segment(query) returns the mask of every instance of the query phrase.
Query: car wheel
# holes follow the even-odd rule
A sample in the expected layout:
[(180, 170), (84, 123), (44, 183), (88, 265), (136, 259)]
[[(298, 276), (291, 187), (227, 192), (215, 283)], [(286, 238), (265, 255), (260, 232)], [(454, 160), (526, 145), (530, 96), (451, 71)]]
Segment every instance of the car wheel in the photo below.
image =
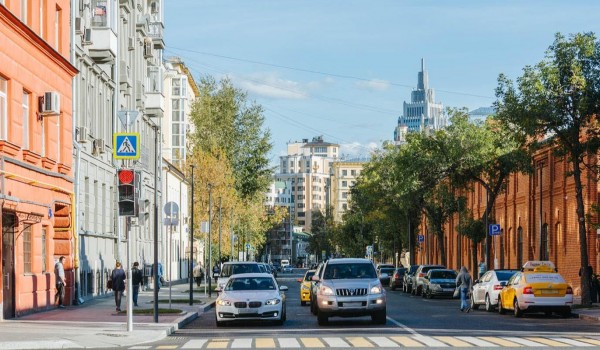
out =
[(471, 295), (470, 302), (470, 308), (473, 310), (477, 310), (479, 307), (479, 305), (475, 303), (474, 299)]
[(215, 317), (216, 321), (216, 326), (219, 327), (223, 327), (225, 326), (225, 322), (221, 321), (218, 321)]
[(499, 314), (505, 314), (505, 310), (502, 305), (502, 301), (499, 295), (498, 300), (498, 310)]
[(317, 315), (318, 323), (320, 326), (327, 325), (328, 323), (328, 316), (324, 313), (319, 310), (317, 310)]
[(371, 317), (373, 323), (376, 324), (382, 325), (386, 324), (387, 320), (386, 309), (383, 310), (379, 311), (378, 311), (372, 314)]
[(518, 301), (515, 297), (514, 304), (514, 316), (518, 318), (522, 316), (523, 314), (523, 312), (519, 307)]
[(301, 306), (306, 306), (306, 301), (301, 301)]
[(494, 310), (494, 306), (492, 305), (490, 300), (489, 295), (486, 294), (485, 301), (485, 310), (489, 312), (492, 312)]

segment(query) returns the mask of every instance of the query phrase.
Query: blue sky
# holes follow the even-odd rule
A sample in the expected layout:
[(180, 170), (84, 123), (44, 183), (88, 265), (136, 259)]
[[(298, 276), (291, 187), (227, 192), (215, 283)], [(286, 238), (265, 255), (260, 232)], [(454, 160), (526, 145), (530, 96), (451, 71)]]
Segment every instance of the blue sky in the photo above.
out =
[(445, 106), (475, 108), (492, 105), (498, 74), (504, 73), (513, 79), (519, 76), (523, 67), (541, 61), (555, 33), (598, 32), (600, 1), (513, 1), (509, 0), (487, 1), (314, 0), (212, 0), (165, 0), (165, 56), (181, 56), (196, 78), (208, 74), (218, 79), (227, 76), (265, 108), (266, 126), (271, 130), (273, 143), (272, 161), (285, 152), (287, 142), (322, 135), (327, 141), (341, 144), (343, 153), (349, 156), (367, 155), (371, 149), (391, 139), (404, 101), (410, 99), (410, 91), (416, 86), (421, 57), (425, 59), (425, 66), (429, 73), (430, 86), (436, 90), (436, 100)]

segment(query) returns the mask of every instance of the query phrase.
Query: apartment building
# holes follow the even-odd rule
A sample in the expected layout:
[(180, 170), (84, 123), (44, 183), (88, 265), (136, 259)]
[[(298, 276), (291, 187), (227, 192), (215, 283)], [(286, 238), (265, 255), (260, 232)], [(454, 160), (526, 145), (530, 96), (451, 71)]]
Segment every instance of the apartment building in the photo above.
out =
[(0, 267), (0, 302), (2, 306), (1, 320), (54, 307), (55, 280), (54, 265), (60, 256), (65, 256), (66, 288), (66, 304), (70, 304), (73, 295), (77, 250), (77, 238), (73, 229), (74, 205), (73, 151), (72, 136), (73, 131), (72, 80), (78, 70), (69, 62), (70, 34), (69, 27), (70, 5), (68, 0), (33, 0), (29, 1), (0, 1), (0, 134), (0, 194), (2, 210), (2, 242), (0, 249), (3, 263)]
[(329, 182), (332, 165), (339, 157), (339, 144), (325, 142), (322, 136), (318, 136), (309, 141), (308, 139), (287, 143), (287, 155), (280, 157), (280, 172), (274, 175), (276, 181), (282, 181), (291, 183), (292, 219), (295, 224), (303, 227), (303, 231), (310, 232), (313, 209), (324, 212), (329, 202)]
[(350, 189), (355, 185), (357, 180), (360, 175), (365, 164), (366, 160), (355, 159), (357, 160), (339, 161), (333, 163), (332, 168), (331, 180), (332, 188), (331, 194), (332, 198), (331, 203), (334, 221), (337, 222), (342, 222), (344, 213), (349, 209)]

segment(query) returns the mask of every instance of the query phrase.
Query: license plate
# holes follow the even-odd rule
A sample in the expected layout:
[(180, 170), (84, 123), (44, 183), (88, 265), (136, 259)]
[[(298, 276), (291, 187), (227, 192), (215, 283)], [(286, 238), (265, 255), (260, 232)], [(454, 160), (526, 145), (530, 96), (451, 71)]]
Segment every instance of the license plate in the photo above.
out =
[(558, 294), (559, 291), (557, 290), (541, 290), (541, 293), (544, 294)]
[(343, 305), (345, 307), (358, 307), (362, 306), (362, 302), (344, 302)]
[(443, 291), (446, 292), (452, 292), (455, 290), (453, 289), (444, 288)]

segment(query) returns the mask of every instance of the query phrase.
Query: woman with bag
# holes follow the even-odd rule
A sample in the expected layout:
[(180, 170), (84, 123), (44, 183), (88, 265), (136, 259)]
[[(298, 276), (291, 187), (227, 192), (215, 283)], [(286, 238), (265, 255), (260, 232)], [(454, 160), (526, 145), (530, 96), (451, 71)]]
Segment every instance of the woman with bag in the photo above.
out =
[(467, 303), (468, 295), (469, 291), (472, 285), (472, 279), (466, 267), (462, 266), (460, 271), (456, 279), (456, 283), (458, 290), (459, 288), (461, 302), (460, 307), (460, 311), (462, 312), (466, 311), (468, 313), (470, 310), (470, 306), (468, 302)]
[(114, 292), (116, 307), (116, 311), (119, 312), (122, 310), (120, 308), (122, 296), (125, 289), (125, 282), (126, 276), (124, 271), (120, 262), (117, 261), (115, 269), (112, 271), (111, 276), (112, 284), (112, 288)]

